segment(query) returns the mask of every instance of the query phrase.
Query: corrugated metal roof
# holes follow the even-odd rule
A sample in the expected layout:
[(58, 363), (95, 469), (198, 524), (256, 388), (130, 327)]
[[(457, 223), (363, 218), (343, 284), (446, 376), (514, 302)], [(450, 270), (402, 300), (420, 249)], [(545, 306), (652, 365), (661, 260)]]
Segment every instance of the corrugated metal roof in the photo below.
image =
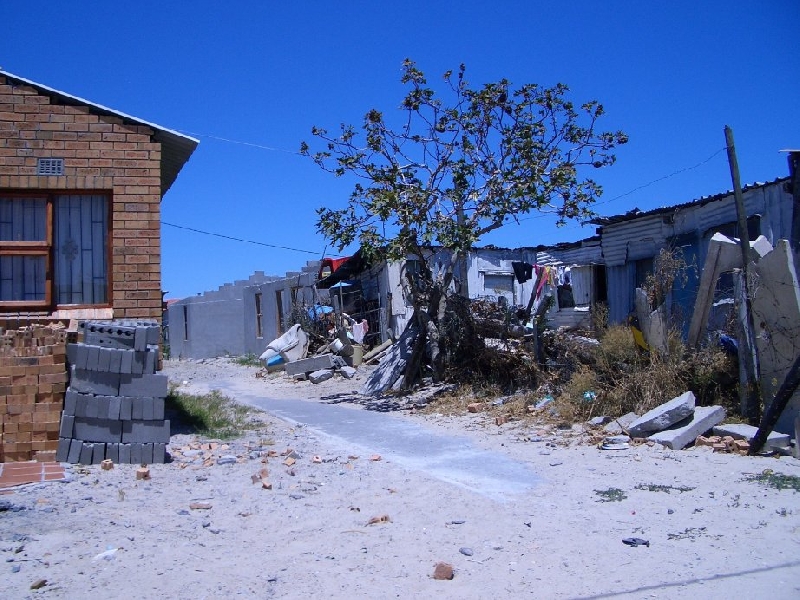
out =
[[(625, 262), (654, 257), (659, 248), (668, 246), (668, 240), (690, 232), (697, 241), (724, 224), (736, 221), (737, 215), (733, 192), (729, 192), (682, 205), (626, 215), (622, 218), (609, 220), (602, 228), (602, 241), (603, 255), (607, 266), (621, 265)], [(753, 185), (743, 189), (743, 199), (747, 216), (760, 215), (760, 232), (773, 242), (781, 237), (791, 237), (791, 223), (792, 197), (783, 188), (784, 178), (771, 183)]]
[(29, 86), (63, 104), (73, 106), (80, 105), (87, 106), (92, 114), (118, 117), (127, 122), (152, 128), (154, 132), (153, 139), (161, 144), (161, 191), (162, 197), (174, 182), (183, 166), (187, 161), (199, 143), (199, 140), (161, 126), (75, 96), (65, 93), (0, 69), (0, 75), (4, 76), (10, 81)]
[[(654, 209), (647, 211), (641, 211), (637, 208), (631, 210), (623, 214), (604, 217), (596, 217), (589, 222), (601, 225), (605, 225), (622, 222), (646, 216), (655, 215), (672, 212), (689, 207), (701, 206), (733, 195), (733, 189), (710, 196), (706, 196), (681, 204), (667, 206)], [(744, 186), (742, 190), (743, 192), (760, 188), (784, 182), (790, 181), (790, 177), (778, 178), (770, 182), (757, 182)]]
[(572, 242), (561, 242), (551, 245), (546, 245), (528, 246), (513, 248), (500, 247), (495, 245), (475, 246), (472, 248), (475, 250), (488, 249), (486, 250), (533, 251), (537, 252), (555, 250), (562, 251), (580, 248), (599, 244), (600, 239), (598, 235)]

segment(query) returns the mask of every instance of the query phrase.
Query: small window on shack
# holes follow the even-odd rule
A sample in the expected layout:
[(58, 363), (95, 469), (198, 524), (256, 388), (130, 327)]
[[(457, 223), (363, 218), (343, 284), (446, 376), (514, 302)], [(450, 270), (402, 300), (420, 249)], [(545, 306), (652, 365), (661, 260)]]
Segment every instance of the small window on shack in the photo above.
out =
[(263, 324), (262, 301), (262, 292), (255, 293), (256, 337), (260, 339), (263, 338)]
[(639, 259), (635, 261), (635, 287), (638, 288), (644, 287), (647, 277), (654, 272), (654, 257)]
[(558, 307), (559, 310), (570, 308), (574, 308), (576, 304), (573, 291), (572, 278), (572, 270), (567, 268), (568, 269), (564, 269), (563, 274), (559, 272), (556, 288)]
[(418, 285), (423, 269), (422, 261), (414, 259), (410, 259), (405, 262), (404, 272), (402, 274), (402, 285), (408, 285), (408, 278), (410, 277), (416, 287)]

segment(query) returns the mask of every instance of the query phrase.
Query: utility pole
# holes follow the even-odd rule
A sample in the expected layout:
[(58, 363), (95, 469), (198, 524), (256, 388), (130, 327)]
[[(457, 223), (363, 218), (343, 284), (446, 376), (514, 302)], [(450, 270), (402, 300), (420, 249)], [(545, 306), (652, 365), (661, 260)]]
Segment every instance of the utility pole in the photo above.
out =
[(742, 195), (738, 163), (736, 155), (732, 129), (726, 125), (724, 129), (725, 134), (728, 158), (734, 190), (734, 197), (737, 211), (739, 235), (743, 263), (742, 272), (742, 295), (740, 299), (740, 342), (739, 346), (740, 358), (739, 363), (745, 377), (740, 376), (740, 397), (742, 413), (751, 425), (755, 426), (759, 425), (761, 406), (761, 388), (757, 349), (755, 345), (755, 337), (751, 298), (752, 298), (749, 273), (750, 251), (750, 243), (747, 225), (747, 216)]

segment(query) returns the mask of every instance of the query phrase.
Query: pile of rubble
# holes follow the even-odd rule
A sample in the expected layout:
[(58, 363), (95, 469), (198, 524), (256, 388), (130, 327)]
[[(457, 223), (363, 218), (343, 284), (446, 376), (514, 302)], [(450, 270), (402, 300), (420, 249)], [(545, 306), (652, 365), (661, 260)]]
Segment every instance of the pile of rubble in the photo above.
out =
[[(674, 450), (680, 450), (693, 444), (700, 447), (708, 446), (717, 452), (729, 452), (745, 454), (750, 450), (749, 442), (756, 434), (758, 428), (744, 424), (724, 424), (725, 410), (722, 406), (696, 407), (694, 393), (688, 391), (641, 416), (630, 413), (612, 421), (604, 426), (602, 439), (595, 440), (602, 449), (624, 449), (631, 443), (657, 443)], [(776, 432), (770, 432), (765, 445), (765, 451), (786, 453), (790, 445), (790, 436)], [(606, 420), (603, 416), (590, 421), (590, 425), (602, 425)], [(712, 436), (704, 436), (708, 432), (712, 432)]]

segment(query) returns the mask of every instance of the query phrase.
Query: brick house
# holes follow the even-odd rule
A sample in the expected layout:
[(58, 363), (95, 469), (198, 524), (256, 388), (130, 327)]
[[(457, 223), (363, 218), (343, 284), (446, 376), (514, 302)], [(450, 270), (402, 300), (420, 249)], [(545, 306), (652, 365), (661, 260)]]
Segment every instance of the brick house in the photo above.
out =
[(160, 221), (160, 201), (198, 144), (195, 139), (0, 70), (0, 327), (14, 327), (14, 322), (109, 318), (160, 319), (162, 314)]

